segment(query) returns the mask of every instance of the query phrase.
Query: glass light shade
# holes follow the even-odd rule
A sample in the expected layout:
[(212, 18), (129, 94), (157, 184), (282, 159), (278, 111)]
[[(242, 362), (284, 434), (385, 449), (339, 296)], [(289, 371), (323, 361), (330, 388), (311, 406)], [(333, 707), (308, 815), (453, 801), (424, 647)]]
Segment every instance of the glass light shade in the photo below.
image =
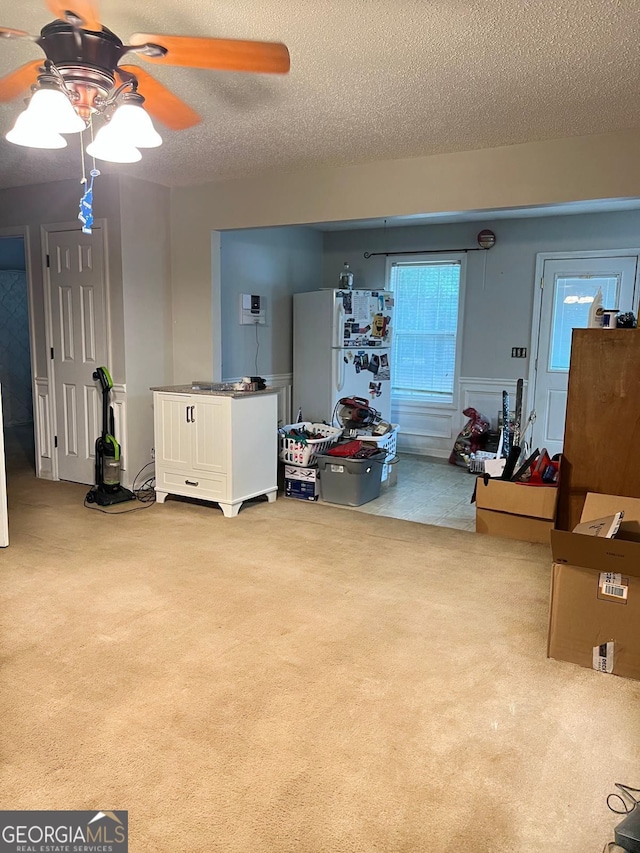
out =
[(131, 163), (140, 161), (142, 156), (139, 150), (131, 144), (125, 142), (117, 135), (110, 134), (110, 126), (108, 125), (100, 129), (94, 141), (87, 146), (86, 151), (90, 156), (109, 162), (120, 163)]
[(116, 109), (108, 125), (110, 132), (129, 145), (141, 148), (148, 148), (159, 147), (162, 143), (162, 139), (155, 129), (147, 112), (139, 105), (124, 103)]
[(72, 133), (81, 132), (85, 129), (86, 125), (82, 118), (76, 112), (69, 99), (62, 91), (54, 89), (40, 89), (35, 92), (30, 101), (27, 110), (28, 115), (32, 120), (57, 133)]
[(33, 120), (26, 109), (19, 115), (13, 128), (6, 135), (6, 139), (14, 144), (41, 149), (59, 149), (67, 146), (67, 142), (62, 136), (41, 123)]

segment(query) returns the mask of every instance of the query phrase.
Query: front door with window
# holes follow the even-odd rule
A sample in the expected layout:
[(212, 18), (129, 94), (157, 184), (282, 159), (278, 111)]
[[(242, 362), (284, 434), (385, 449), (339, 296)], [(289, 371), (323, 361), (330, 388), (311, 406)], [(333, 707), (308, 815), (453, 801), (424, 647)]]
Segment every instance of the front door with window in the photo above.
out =
[(589, 308), (600, 289), (602, 293), (603, 308), (633, 311), (635, 282), (637, 273), (638, 255), (616, 257), (578, 258), (544, 261), (533, 399), (533, 407), (536, 417), (533, 427), (532, 446), (540, 448), (546, 447), (551, 455), (562, 452), (563, 443), (572, 329), (588, 327)]

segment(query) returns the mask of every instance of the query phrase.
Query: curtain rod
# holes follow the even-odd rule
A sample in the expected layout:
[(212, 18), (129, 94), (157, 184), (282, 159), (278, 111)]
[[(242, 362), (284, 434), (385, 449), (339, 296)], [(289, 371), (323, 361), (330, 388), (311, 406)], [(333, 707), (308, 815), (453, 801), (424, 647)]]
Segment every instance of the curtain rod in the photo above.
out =
[(486, 247), (482, 247), (433, 250), (432, 249), (408, 251), (382, 252), (376, 252), (372, 253), (368, 252), (364, 252), (364, 258), (368, 259), (375, 256), (384, 256), (386, 257), (398, 255), (431, 254), (449, 254), (459, 252), (467, 253), (474, 251), (486, 251), (492, 247), (488, 246)]

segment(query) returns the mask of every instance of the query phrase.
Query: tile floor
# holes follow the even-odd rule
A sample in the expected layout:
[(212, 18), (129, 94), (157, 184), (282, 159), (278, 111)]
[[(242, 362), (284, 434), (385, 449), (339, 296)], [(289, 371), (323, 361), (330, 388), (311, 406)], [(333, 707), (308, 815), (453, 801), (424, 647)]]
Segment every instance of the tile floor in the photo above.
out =
[(344, 507), (352, 510), (424, 523), (466, 530), (475, 530), (475, 504), (470, 504), (475, 478), (467, 470), (450, 464), (445, 460), (411, 454), (400, 453), (397, 465), (397, 483), (393, 486), (382, 485), (380, 497), (359, 507)]

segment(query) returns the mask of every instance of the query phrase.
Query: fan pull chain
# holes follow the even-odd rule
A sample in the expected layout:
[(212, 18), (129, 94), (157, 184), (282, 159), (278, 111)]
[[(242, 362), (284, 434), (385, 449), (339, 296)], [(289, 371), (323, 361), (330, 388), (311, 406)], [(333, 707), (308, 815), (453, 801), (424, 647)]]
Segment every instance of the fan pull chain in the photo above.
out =
[[(83, 175), (82, 182), (87, 186), (84, 194), (80, 201), (80, 211), (78, 217), (82, 224), (82, 232), (88, 234), (92, 234), (93, 216), (93, 191), (94, 179), (101, 174), (95, 164), (95, 158), (92, 154), (92, 161), (93, 167), (90, 171), (91, 181), (87, 184), (85, 169), (83, 135), (81, 132), (82, 160), (82, 165)], [(90, 115), (89, 124), (92, 142), (93, 144), (93, 116)]]
[(81, 184), (86, 184), (85, 158), (84, 141), (84, 130), (79, 134), (80, 138), (81, 158), (82, 171), (82, 175)]
[[(100, 171), (96, 169), (95, 156), (92, 155), (92, 169), (90, 174), (95, 177), (99, 175)], [(91, 142), (93, 146), (94, 139), (93, 118), (93, 113), (90, 116), (89, 122), (91, 137)], [(95, 171), (95, 175), (93, 174)]]

